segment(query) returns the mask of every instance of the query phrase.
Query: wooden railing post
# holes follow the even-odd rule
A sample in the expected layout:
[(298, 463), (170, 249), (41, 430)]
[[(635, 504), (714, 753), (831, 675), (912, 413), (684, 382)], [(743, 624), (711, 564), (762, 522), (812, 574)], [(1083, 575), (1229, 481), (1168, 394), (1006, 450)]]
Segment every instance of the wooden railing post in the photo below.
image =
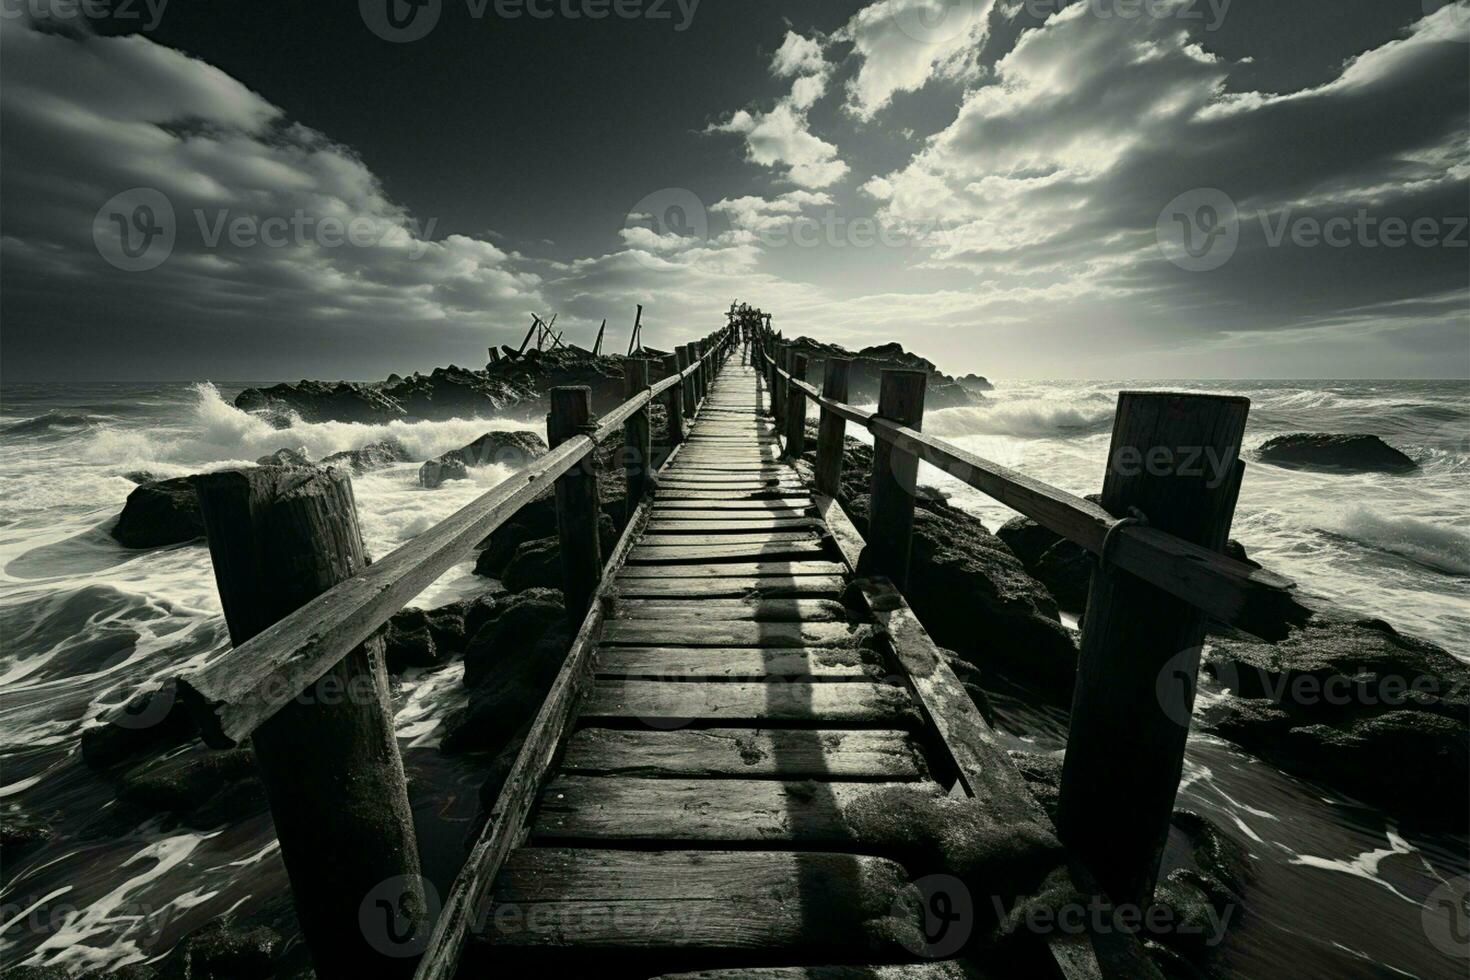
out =
[[(824, 407), (820, 412), (814, 480), (817, 491), (835, 499), (839, 491), (843, 466), (845, 443), (845, 419)], [(848, 396), (848, 383), (850, 360), (830, 357), (825, 362), (823, 394), (826, 398), (845, 403)]]
[[(901, 590), (907, 583), (919, 459), (880, 438), (875, 438), (870, 489), (870, 513), (862, 573), (885, 575)], [(928, 373), (916, 370), (886, 369), (882, 371), (877, 416), (910, 428), (921, 429)]]
[[(1093, 572), (1084, 624), (1061, 787), (1058, 826), (1065, 842), (1095, 874), (1113, 901), (1146, 907), (1152, 897), (1182, 768), (1205, 617), (1197, 608), (1105, 563)], [(1224, 550), (1244, 466), (1238, 458), (1249, 406), (1248, 398), (1151, 392), (1122, 392), (1119, 397), (1101, 503), (1112, 514), (1126, 518), (1134, 507), (1150, 526), (1215, 551)]]
[(703, 341), (697, 341), (694, 345), (694, 352), (698, 365), (695, 376), (698, 401), (702, 404), (706, 398), (708, 385), (709, 360), (704, 357), (708, 347), (707, 343)]
[[(669, 387), (665, 395), (668, 432), (668, 446), (671, 451), (684, 441), (683, 408), (683, 384), (675, 384)], [(672, 377), (679, 372), (679, 357), (677, 353), (664, 356), (663, 364), (667, 376)]]
[[(682, 384), (683, 392), (683, 400), (686, 417), (693, 417), (697, 408), (697, 400), (692, 373)], [(693, 362), (693, 344), (685, 344), (678, 348), (679, 361), (681, 371), (688, 369)]]
[(769, 402), (767, 411), (774, 421), (777, 411), (777, 381), (776, 364), (779, 354), (774, 338), (768, 336), (764, 338), (763, 349), (768, 359), (764, 364), (764, 369), (767, 381), (767, 390)]
[[(573, 623), (580, 623), (598, 587), (602, 573), (599, 527), (600, 505), (595, 450), (555, 481), (554, 492), (566, 608)], [(584, 432), (591, 422), (590, 388), (586, 386), (553, 387), (550, 392), (550, 410), (547, 426), (548, 442), (553, 449)]]
[[(799, 459), (804, 452), (805, 440), (806, 396), (802, 389), (794, 384), (787, 384), (788, 392), (786, 411), (786, 453), (792, 460)], [(805, 381), (807, 365), (806, 355), (799, 353), (792, 353), (791, 377)]]
[[(266, 790), (300, 925), (318, 977), (329, 979), (408, 975), (429, 930), (415, 831), (397, 744), (381, 639), (374, 638), (359, 646), (257, 728), (252, 738), (256, 763)], [(238, 646), (336, 584), (363, 570), (366, 562), (350, 480), (342, 471), (281, 467), (211, 473), (194, 479), (220, 596), (233, 646)]]
[(772, 372), (772, 415), (778, 431), (782, 431), (786, 413), (786, 387), (784, 379), (778, 372), (776, 368), (783, 370), (789, 369), (789, 349), (786, 344), (778, 342), (775, 346), (775, 366)]
[[(629, 518), (649, 488), (652, 455), (651, 446), (650, 411), (646, 406), (628, 418), (624, 425), (625, 444), (624, 448), (627, 488), (626, 507)], [(649, 360), (630, 358), (624, 360), (624, 400), (631, 399), (649, 388)]]

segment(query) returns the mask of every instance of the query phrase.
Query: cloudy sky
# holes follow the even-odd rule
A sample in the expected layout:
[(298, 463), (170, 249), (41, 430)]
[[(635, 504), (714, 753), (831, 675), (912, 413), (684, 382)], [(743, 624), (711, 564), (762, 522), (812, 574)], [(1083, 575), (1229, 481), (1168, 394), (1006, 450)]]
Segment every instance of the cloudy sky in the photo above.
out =
[(6, 379), (376, 378), (451, 362), (480, 365), (487, 343), (519, 343), (535, 310), (587, 345), (604, 316), (614, 345), (624, 342), (639, 302), (650, 344), (704, 333), (736, 297), (773, 312), (778, 328), (856, 347), (896, 339), (954, 371), (1002, 377), (1470, 377), (1470, 0), (469, 0), (364, 0), (348, 3), (115, 0), (110, 16), (94, 20), (61, 0), (2, 0), (0, 26), (0, 367)]

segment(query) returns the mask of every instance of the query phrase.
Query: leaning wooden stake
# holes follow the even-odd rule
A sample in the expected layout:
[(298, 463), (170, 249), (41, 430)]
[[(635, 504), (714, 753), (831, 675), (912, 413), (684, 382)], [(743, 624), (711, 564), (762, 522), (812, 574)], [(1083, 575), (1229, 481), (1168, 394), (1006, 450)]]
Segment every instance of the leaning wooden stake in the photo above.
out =
[[(845, 445), (845, 419), (824, 407), (820, 414), (814, 481), (818, 492), (831, 497), (837, 497), (840, 487)], [(850, 360), (830, 357), (825, 361), (823, 396), (843, 404), (847, 401)]]
[[(881, 439), (875, 439), (870, 487), (870, 515), (862, 572), (886, 575), (901, 589), (907, 585), (919, 458)], [(882, 371), (877, 416), (917, 430), (921, 428), (928, 373), (923, 371), (890, 369)]]
[[(595, 451), (556, 481), (554, 492), (563, 576), (563, 587), (568, 615), (576, 622), (581, 621), (596, 591), (602, 569), (599, 530), (600, 505)], [(552, 387), (550, 394), (550, 411), (547, 425), (548, 441), (552, 449), (584, 432), (592, 422), (590, 388), (586, 386)]]
[[(650, 410), (646, 406), (631, 415), (624, 424), (624, 462), (627, 488), (626, 513), (629, 518), (650, 487), (651, 457)], [(624, 400), (630, 399), (649, 388), (649, 360), (629, 358), (624, 360)]]
[[(1197, 608), (1104, 563), (1093, 573), (1085, 618), (1061, 788), (1058, 828), (1067, 844), (1094, 873), (1115, 902), (1147, 906), (1152, 896), (1181, 772), (1205, 618)], [(1126, 518), (1134, 507), (1155, 528), (1216, 551), (1223, 550), (1230, 530), (1243, 464), (1237, 459), (1250, 404), (1246, 398), (1150, 392), (1120, 393), (1101, 502), (1108, 512)]]
[[(350, 653), (303, 694), (256, 728), (252, 740), (303, 935), (319, 978), (407, 975), (428, 934), (424, 889), (404, 773), (394, 733), (392, 709), (381, 640), (375, 637)], [(287, 467), (262, 467), (203, 475), (193, 479), (202, 512), (218, 588), (232, 643), (238, 646), (366, 565), (350, 480), (342, 471)]]
[[(788, 384), (788, 393), (786, 411), (786, 455), (794, 460), (800, 458), (805, 450), (806, 396), (802, 389), (793, 384)], [(807, 359), (805, 355), (800, 353), (793, 353), (791, 372), (793, 378), (804, 381), (806, 377)]]
[(599, 356), (602, 348), (606, 324), (606, 318), (604, 318), (597, 334), (592, 352), (594, 357)]
[(642, 305), (638, 303), (635, 319), (635, 323), (632, 328), (627, 355), (630, 356), (637, 350), (641, 349), (641, 323)]
[[(685, 440), (683, 420), (683, 384), (674, 384), (668, 388), (665, 395), (668, 432), (668, 445), (670, 452)], [(672, 377), (679, 372), (679, 357), (677, 353), (664, 356), (663, 364), (667, 376)]]

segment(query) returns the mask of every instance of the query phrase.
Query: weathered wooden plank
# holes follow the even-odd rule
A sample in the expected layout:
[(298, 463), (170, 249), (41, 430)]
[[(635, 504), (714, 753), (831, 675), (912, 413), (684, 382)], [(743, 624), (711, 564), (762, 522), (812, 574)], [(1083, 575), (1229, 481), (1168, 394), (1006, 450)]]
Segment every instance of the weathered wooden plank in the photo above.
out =
[(662, 568), (654, 566), (626, 566), (618, 572), (618, 581), (633, 578), (654, 578), (666, 580), (709, 577), (792, 576), (841, 576), (846, 570), (842, 564), (823, 560), (796, 559), (792, 560), (771, 560), (752, 562), (737, 562), (695, 565), (688, 564)]
[(693, 972), (661, 975), (653, 980), (991, 980), (996, 975), (983, 972), (980, 967), (966, 960), (945, 961), (881, 965), (850, 965), (715, 969)]
[(634, 563), (706, 563), (713, 560), (766, 561), (812, 559), (827, 553), (821, 541), (817, 539), (773, 542), (766, 544), (753, 543), (732, 545), (640, 545), (632, 551), (629, 561)]
[(661, 517), (678, 515), (662, 513), (676, 511), (730, 511), (777, 512), (793, 510), (806, 513), (813, 506), (810, 496), (799, 496), (784, 500), (735, 500), (720, 498), (709, 500), (680, 500), (664, 498), (655, 498), (654, 509)]
[(792, 598), (747, 600), (743, 598), (723, 599), (701, 596), (696, 599), (637, 599), (619, 598), (613, 602), (607, 618), (621, 620), (679, 620), (698, 619), (767, 622), (848, 622), (852, 617), (850, 611), (839, 602), (833, 600)]
[[(860, 843), (847, 815), (854, 808), (873, 805), (875, 794), (896, 784), (763, 780), (649, 779), (559, 774), (547, 784), (531, 834), (532, 842), (543, 843), (572, 839), (617, 842), (667, 842), (667, 846), (685, 846), (695, 843), (723, 844), (757, 842), (838, 847)], [(929, 784), (935, 794), (941, 792), (937, 785)]]
[(842, 595), (846, 586), (845, 579), (835, 576), (777, 576), (737, 577), (728, 576), (697, 578), (619, 578), (614, 594), (621, 598), (757, 598), (761, 599), (784, 598), (836, 598)]
[(584, 728), (570, 738), (560, 768), (570, 774), (703, 778), (739, 777), (748, 779), (761, 778), (914, 781), (926, 775), (922, 749), (907, 732), (875, 730), (734, 729), (722, 728), (660, 731)]
[(791, 511), (792, 517), (770, 518), (754, 515), (736, 519), (661, 519), (649, 525), (649, 532), (657, 535), (680, 534), (718, 534), (793, 531), (820, 532), (823, 528), (819, 519), (801, 516), (799, 512)]
[(797, 722), (911, 729), (919, 720), (908, 691), (894, 684), (862, 682), (813, 683), (799, 682), (702, 682), (627, 680), (597, 680), (580, 718), (585, 722), (632, 724), (654, 727), (677, 727), (702, 722), (769, 724), (775, 722)]
[[(908, 892), (906, 874), (897, 863), (876, 857), (813, 852), (800, 854), (741, 851), (643, 851), (525, 847), (513, 853), (498, 881), (484, 918), (488, 940), (497, 945), (561, 946), (576, 945), (613, 949), (667, 947), (674, 936), (682, 949), (829, 951), (841, 955), (868, 936), (919, 928), (920, 916)], [(903, 920), (885, 928), (873, 920), (896, 916)]]
[(774, 678), (818, 678), (832, 680), (859, 679), (881, 680), (889, 672), (878, 653), (858, 648), (779, 649), (759, 648), (603, 647), (598, 655), (596, 670), (598, 677), (634, 679), (757, 681)]
[(658, 492), (663, 500), (708, 501), (746, 500), (751, 501), (784, 501), (787, 506), (809, 506), (810, 499), (795, 492), (790, 488), (779, 487), (767, 489), (747, 490), (729, 488), (716, 490), (710, 489), (701, 490), (682, 487), (661, 487)]
[(700, 615), (697, 603), (692, 603), (689, 612), (682, 619), (666, 618), (657, 620), (615, 619), (604, 623), (603, 643), (608, 645), (726, 647), (734, 646), (771, 648), (834, 647), (859, 645), (871, 635), (871, 627), (840, 622), (768, 622), (725, 620), (711, 622)]
[(700, 547), (709, 546), (732, 547), (742, 545), (763, 545), (818, 540), (820, 536), (816, 530), (809, 528), (790, 531), (767, 531), (733, 532), (714, 534), (689, 533), (671, 534), (645, 533), (639, 544), (647, 546), (665, 546)]

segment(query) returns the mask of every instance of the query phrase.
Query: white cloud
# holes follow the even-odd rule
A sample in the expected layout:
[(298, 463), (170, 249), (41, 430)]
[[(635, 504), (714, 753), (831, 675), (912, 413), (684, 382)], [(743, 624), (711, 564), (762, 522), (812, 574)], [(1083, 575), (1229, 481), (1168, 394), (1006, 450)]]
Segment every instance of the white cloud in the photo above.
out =
[(810, 133), (807, 111), (826, 94), (832, 71), (817, 41), (789, 32), (771, 62), (772, 73), (779, 78), (795, 76), (789, 94), (781, 98), (769, 112), (740, 109), (723, 122), (709, 126), (708, 132), (737, 134), (745, 138), (747, 160), (783, 172), (783, 176), (798, 187), (810, 189), (826, 188), (841, 180), (849, 171), (848, 165), (838, 157), (838, 147)]
[(986, 37), (993, 0), (880, 0), (860, 10), (837, 35), (838, 40), (850, 41), (861, 63), (857, 74), (847, 82), (848, 107), (859, 119), (868, 120), (887, 105), (896, 93), (919, 90), (933, 78), (968, 78), (976, 76), (978, 51)]

